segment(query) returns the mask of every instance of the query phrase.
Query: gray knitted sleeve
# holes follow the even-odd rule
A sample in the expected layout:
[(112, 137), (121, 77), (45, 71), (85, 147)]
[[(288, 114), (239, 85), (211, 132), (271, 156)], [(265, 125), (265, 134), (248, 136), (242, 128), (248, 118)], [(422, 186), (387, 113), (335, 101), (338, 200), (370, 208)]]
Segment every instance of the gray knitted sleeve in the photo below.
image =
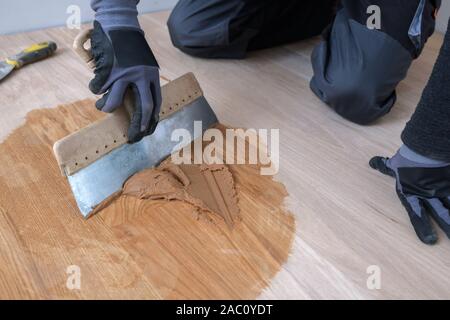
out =
[(114, 28), (140, 28), (139, 23), (137, 17), (138, 14), (137, 7), (139, 0), (91, 0), (91, 6), (95, 13), (95, 19), (101, 24), (103, 28), (109, 29)]

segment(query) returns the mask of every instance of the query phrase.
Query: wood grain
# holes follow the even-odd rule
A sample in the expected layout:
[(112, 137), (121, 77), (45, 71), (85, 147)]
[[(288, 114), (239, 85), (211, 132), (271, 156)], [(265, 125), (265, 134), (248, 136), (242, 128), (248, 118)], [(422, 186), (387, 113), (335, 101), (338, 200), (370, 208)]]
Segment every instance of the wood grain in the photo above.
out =
[[(161, 67), (163, 76), (173, 79), (187, 72), (193, 72), (201, 85), (206, 97), (222, 122), (236, 127), (257, 128), (280, 128), (280, 171), (276, 179), (286, 185), (289, 196), (288, 203), (298, 222), (292, 251), (287, 262), (259, 298), (339, 298), (373, 299), (378, 298), (450, 298), (450, 241), (439, 231), (440, 241), (436, 246), (428, 247), (419, 242), (401, 205), (396, 196), (392, 179), (382, 176), (368, 167), (368, 160), (375, 155), (392, 155), (401, 144), (400, 134), (415, 108), (432, 69), (442, 42), (442, 35), (436, 34), (429, 40), (421, 56), (411, 67), (407, 79), (398, 86), (398, 101), (390, 114), (371, 126), (359, 126), (342, 119), (315, 97), (308, 87), (312, 73), (310, 55), (317, 38), (251, 54), (246, 60), (234, 61), (196, 59), (183, 54), (172, 46), (165, 23), (169, 12), (141, 15), (140, 20)], [(25, 207), (20, 198), (13, 200), (7, 208), (2, 193), (0, 203), (1, 281), (13, 296), (45, 297), (47, 285), (44, 279), (51, 274), (58, 274), (71, 262), (70, 253), (83, 254), (93, 246), (99, 253), (93, 257), (85, 256), (85, 266), (97, 272), (89, 296), (101, 295), (106, 286), (101, 279), (96, 261), (111, 261), (111, 268), (104, 272), (114, 281), (110, 286), (128, 283), (129, 287), (120, 291), (121, 296), (136, 297), (138, 288), (159, 291), (134, 279), (140, 268), (115, 241), (111, 230), (105, 229), (97, 235), (102, 242), (93, 242), (85, 235), (102, 221), (95, 220), (94, 226), (80, 223), (75, 215), (68, 217), (64, 215), (42, 222), (48, 210), (61, 210), (70, 200), (67, 195), (59, 194), (62, 199), (45, 205), (37, 218), (29, 218), (35, 212), (28, 207), (18, 216), (11, 210)], [(35, 108), (42, 108), (92, 97), (87, 87), (91, 74), (70, 47), (77, 32), (63, 27), (16, 35), (0, 36), (0, 55), (11, 54), (33, 42), (54, 39), (61, 49), (55, 57), (23, 68), (0, 84), (0, 105), (0, 139), (4, 138), (23, 122), (25, 114)], [(378, 265), (383, 273), (381, 290), (369, 290), (366, 285), (368, 275), (366, 271), (369, 265)], [(23, 163), (23, 173), (8, 182), (15, 189), (30, 177), (34, 179), (45, 174)], [(28, 149), (10, 147), (9, 159), (3, 154), (2, 177)], [(58, 256), (57, 267), (43, 258), (34, 261), (28, 252), (40, 252), (47, 244), (49, 261)], [(35, 195), (44, 196), (50, 193), (48, 183), (36, 184)], [(25, 230), (36, 230), (37, 237), (30, 239)], [(68, 237), (69, 249), (61, 244), (61, 236)], [(27, 137), (28, 144), (36, 143), (41, 139)], [(54, 131), (49, 120), (48, 132)], [(164, 259), (177, 259), (167, 254)], [(63, 296), (66, 292), (60, 288), (58, 292)], [(147, 250), (137, 245), (138, 250)], [(48, 237), (53, 241), (50, 247)]]

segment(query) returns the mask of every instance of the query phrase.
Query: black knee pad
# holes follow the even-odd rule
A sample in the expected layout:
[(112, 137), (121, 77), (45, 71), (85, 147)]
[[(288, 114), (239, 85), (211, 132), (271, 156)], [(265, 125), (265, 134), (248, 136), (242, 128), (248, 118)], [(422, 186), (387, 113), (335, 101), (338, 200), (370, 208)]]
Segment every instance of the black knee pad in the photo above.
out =
[(395, 89), (399, 82), (405, 78), (412, 61), (412, 55), (396, 40), (385, 33), (375, 30), (370, 30), (365, 26), (349, 18), (345, 10), (341, 8), (332, 26), (324, 36), (324, 40), (314, 49), (312, 56), (314, 75), (311, 81), (311, 88), (318, 97), (346, 119), (359, 124), (368, 124), (388, 113), (396, 101)]
[(340, 115), (346, 119), (358, 124), (365, 125), (369, 124), (380, 118), (388, 113), (396, 102), (396, 94), (393, 90), (390, 95), (383, 99), (377, 99), (380, 95), (376, 88), (377, 83), (366, 82), (348, 81), (332, 86), (323, 87), (313, 79), (310, 85), (313, 92), (323, 101), (332, 108)]

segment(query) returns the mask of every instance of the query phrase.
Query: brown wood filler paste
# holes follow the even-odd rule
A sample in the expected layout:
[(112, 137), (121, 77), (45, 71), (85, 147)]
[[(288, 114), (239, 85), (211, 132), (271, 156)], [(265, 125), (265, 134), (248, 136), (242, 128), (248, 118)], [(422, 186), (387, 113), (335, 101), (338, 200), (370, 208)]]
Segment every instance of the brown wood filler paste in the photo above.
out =
[[(212, 299), (254, 299), (264, 290), (286, 261), (294, 238), (295, 218), (282, 207), (287, 194), (283, 185), (266, 176), (260, 176), (258, 166), (243, 165), (217, 166), (175, 166), (165, 162), (157, 170), (146, 170), (132, 177), (124, 186), (123, 194), (94, 216), (86, 221), (81, 217), (66, 179), (62, 177), (52, 152), (53, 143), (72, 132), (85, 126), (102, 116), (93, 106), (91, 99), (51, 109), (36, 110), (29, 113), (24, 124), (9, 135), (0, 145), (0, 236), (0, 297), (5, 298), (81, 298)], [(80, 289), (71, 290), (68, 284), (73, 266), (81, 273)], [(208, 181), (221, 184), (203, 192)], [(216, 197), (217, 190), (225, 192), (226, 196)]]
[(156, 168), (148, 169), (138, 173), (128, 179), (124, 185), (122, 191), (107, 199), (94, 210), (93, 214), (103, 210), (120, 196), (129, 196), (144, 200), (155, 200), (180, 201), (188, 203), (198, 210), (200, 214), (215, 214), (221, 217), (231, 229), (239, 216), (239, 212), (238, 199), (232, 174), (227, 165), (185, 164), (176, 165), (171, 162), (170, 157)]

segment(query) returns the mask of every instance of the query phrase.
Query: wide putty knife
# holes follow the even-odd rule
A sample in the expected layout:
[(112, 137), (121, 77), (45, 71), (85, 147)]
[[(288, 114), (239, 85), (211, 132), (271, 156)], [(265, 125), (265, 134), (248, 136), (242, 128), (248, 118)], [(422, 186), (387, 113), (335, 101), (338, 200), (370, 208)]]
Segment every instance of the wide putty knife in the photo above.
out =
[[(193, 140), (198, 138), (207, 129), (218, 122), (214, 112), (204, 97), (201, 89), (193, 74), (189, 73), (162, 86), (162, 103), (160, 115), (160, 121), (154, 134), (146, 137), (138, 143), (128, 145), (127, 138), (127, 131), (130, 120), (130, 113), (126, 110), (131, 110), (132, 106), (131, 95), (127, 94), (123, 106), (115, 112), (92, 124), (56, 142), (53, 149), (62, 173), (66, 176), (83, 217), (87, 218), (99, 204), (120, 190), (129, 177), (140, 171), (157, 165), (174, 151), (179, 142), (171, 140), (172, 132), (176, 129), (185, 129), (190, 133)], [(203, 132), (194, 132), (194, 121), (201, 121)], [(80, 42), (84, 41), (78, 37), (74, 46), (80, 49)], [(83, 58), (89, 63), (89, 55), (84, 53)], [(80, 38), (86, 38), (89, 33), (85, 32)]]

